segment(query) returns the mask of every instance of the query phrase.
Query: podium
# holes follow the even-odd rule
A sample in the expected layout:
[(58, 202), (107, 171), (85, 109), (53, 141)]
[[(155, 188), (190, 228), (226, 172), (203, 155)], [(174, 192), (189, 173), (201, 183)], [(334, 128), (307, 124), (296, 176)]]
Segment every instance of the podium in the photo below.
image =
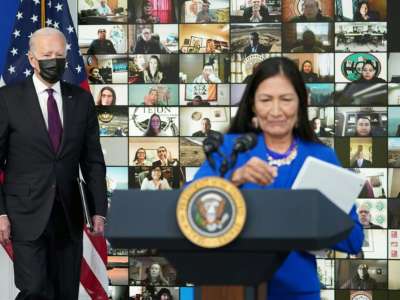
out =
[[(206, 249), (198, 247), (186, 239), (179, 229), (176, 218), (176, 206), (181, 190), (161, 191), (117, 190), (113, 193), (106, 231), (106, 236), (113, 248), (155, 248), (177, 269), (177, 278), (180, 282), (193, 284), (197, 286), (206, 286), (199, 293), (202, 299), (212, 300), (256, 298), (262, 292), (250, 292), (241, 286), (256, 286), (270, 279), (291, 250), (315, 250), (327, 248), (346, 238), (354, 224), (350, 217), (342, 211), (317, 190), (241, 190), (247, 206), (247, 219), (242, 231), (236, 240), (226, 246), (215, 249)], [(237, 286), (232, 289), (228, 288), (214, 288), (208, 286), (232, 286)], [(230, 291), (235, 291), (236, 296), (231, 295)]]

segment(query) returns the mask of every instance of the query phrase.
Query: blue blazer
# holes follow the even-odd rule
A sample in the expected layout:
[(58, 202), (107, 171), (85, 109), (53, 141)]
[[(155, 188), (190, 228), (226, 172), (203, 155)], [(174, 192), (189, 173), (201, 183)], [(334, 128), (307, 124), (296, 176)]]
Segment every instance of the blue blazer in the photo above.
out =
[[(320, 283), (317, 275), (316, 260), (314, 255), (306, 252), (292, 251), (273, 277), (268, 283), (268, 300), (275, 300), (290, 299), (313, 300), (320, 299)], [(334, 151), (327, 146), (318, 143), (308, 142), (298, 139), (298, 154), (291, 164), (279, 167), (278, 174), (273, 183), (267, 186), (262, 186), (252, 183), (245, 183), (239, 188), (244, 189), (290, 189), (301, 167), (308, 156), (314, 157), (336, 165), (340, 164)], [(357, 254), (361, 249), (364, 237), (362, 227), (358, 220), (355, 205), (350, 213), (355, 225), (348, 237), (344, 240), (335, 245), (332, 245), (332, 249), (353, 254)], [(230, 178), (233, 171), (242, 166), (252, 157), (256, 156), (266, 161), (267, 150), (264, 139), (264, 135), (259, 133), (257, 145), (249, 151), (238, 155), (237, 162), (233, 169), (227, 173), (226, 178)], [(205, 161), (193, 178), (197, 179), (208, 176), (219, 176), (218, 172), (212, 169), (208, 161)], [(224, 142), (220, 149), (225, 155), (230, 155), (237, 134), (228, 134), (224, 136)], [(220, 155), (214, 153), (212, 156), (215, 161), (218, 170), (222, 160)]]

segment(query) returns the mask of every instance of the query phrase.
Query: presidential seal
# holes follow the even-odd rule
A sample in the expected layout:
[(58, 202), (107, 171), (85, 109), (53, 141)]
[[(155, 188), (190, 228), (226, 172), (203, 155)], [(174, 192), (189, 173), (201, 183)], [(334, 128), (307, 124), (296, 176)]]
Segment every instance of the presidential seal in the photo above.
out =
[(183, 234), (193, 243), (201, 247), (208, 248), (217, 248), (226, 245), (234, 240), (240, 233), (244, 225), (246, 217), (246, 208), (244, 199), (238, 188), (228, 181), (218, 177), (209, 177), (195, 181), (189, 185), (182, 193), (178, 201), (177, 208), (177, 218), (178, 224)]

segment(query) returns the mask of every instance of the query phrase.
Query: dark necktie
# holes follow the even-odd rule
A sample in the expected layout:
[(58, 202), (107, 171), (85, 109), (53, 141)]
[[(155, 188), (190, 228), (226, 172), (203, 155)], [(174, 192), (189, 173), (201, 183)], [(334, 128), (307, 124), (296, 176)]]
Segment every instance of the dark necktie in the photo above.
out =
[(53, 95), (54, 90), (52, 89), (46, 89), (47, 92), (49, 96), (48, 97), (47, 105), (48, 115), (48, 130), (49, 134), (55, 153), (57, 153), (61, 142), (61, 139), (63, 131), (60, 116), (57, 105), (56, 101)]

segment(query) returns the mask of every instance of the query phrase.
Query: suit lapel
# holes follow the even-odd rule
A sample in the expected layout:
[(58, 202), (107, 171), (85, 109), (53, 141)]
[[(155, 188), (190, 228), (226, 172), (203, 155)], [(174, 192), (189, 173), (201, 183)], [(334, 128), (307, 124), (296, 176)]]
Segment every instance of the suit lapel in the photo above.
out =
[(54, 152), (48, 132), (47, 128), (40, 105), (39, 101), (34, 84), (32, 78), (27, 81), (27, 93), (23, 92), (23, 98), (27, 98), (28, 108), (29, 115), (31, 115), (31, 119), (33, 123), (33, 127), (31, 128), (36, 128), (43, 137), (47, 146), (49, 151), (54, 155)]

